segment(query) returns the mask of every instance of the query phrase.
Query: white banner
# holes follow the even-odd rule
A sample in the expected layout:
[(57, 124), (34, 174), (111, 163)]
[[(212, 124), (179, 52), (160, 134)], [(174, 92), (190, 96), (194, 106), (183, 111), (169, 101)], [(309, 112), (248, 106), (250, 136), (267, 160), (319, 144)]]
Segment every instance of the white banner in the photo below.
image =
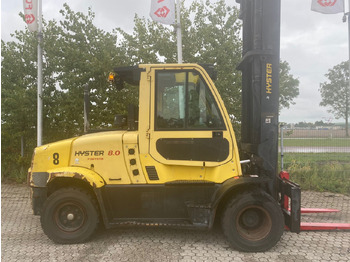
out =
[(151, 17), (154, 21), (166, 24), (175, 24), (175, 0), (151, 0), (151, 6), (150, 15)]
[(29, 30), (33, 32), (38, 30), (38, 7), (37, 0), (23, 0), (24, 11), (25, 21), (27, 23), (28, 27)]
[(344, 12), (345, 8), (344, 7), (344, 0), (312, 0), (311, 10), (325, 14), (334, 14), (342, 12)]

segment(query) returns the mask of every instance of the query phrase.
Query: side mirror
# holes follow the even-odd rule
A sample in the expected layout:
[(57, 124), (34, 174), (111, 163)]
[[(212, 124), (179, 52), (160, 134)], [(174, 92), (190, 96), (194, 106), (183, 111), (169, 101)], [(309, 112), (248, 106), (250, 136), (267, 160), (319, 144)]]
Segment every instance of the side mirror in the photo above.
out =
[(117, 90), (122, 90), (124, 87), (124, 82), (119, 76), (112, 72), (110, 72), (108, 78), (108, 82), (117, 88)]

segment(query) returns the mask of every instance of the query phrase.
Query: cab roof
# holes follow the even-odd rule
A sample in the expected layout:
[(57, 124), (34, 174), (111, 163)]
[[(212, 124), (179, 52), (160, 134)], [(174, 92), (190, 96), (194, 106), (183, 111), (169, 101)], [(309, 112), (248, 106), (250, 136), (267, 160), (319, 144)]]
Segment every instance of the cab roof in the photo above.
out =
[[(114, 68), (114, 71), (117, 75), (120, 80), (129, 84), (134, 85), (138, 85), (140, 78), (141, 72), (145, 71), (146, 69), (141, 65), (137, 65), (133, 66), (119, 67)], [(217, 74), (214, 68), (214, 65), (208, 64), (199, 64), (200, 66), (204, 68), (212, 80), (216, 80)], [(157, 66), (172, 66), (172, 68), (175, 64), (157, 64)]]

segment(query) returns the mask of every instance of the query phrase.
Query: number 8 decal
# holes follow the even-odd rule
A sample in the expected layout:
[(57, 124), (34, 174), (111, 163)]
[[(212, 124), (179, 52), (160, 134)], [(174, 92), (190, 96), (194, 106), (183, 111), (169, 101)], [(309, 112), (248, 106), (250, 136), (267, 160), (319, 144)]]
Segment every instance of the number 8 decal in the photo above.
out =
[(54, 165), (58, 165), (59, 163), (59, 153), (54, 153), (53, 156), (53, 163)]

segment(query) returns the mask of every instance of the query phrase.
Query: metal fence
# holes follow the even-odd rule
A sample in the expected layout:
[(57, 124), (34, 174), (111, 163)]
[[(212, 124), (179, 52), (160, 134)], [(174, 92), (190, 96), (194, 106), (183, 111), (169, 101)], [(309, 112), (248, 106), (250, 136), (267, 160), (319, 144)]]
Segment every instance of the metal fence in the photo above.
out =
[(291, 179), (293, 174), (299, 182), (304, 183), (308, 189), (316, 189), (320, 184), (320, 180), (323, 184), (321, 190), (331, 190), (335, 192), (341, 192), (350, 193), (350, 138), (346, 136), (345, 129), (337, 127), (327, 128), (289, 128), (281, 127), (280, 132), (280, 149), (279, 147), (280, 156), (279, 160), (282, 169), (291, 173)]
[(346, 133), (344, 128), (337, 127), (333, 128), (286, 128), (282, 126), (280, 129), (280, 143), (280, 151), (295, 153), (350, 153), (350, 138), (346, 137)]
[(279, 148), (281, 165), (287, 164), (286, 159), (293, 160), (289, 155), (297, 157), (299, 153), (303, 155), (307, 154), (316, 162), (325, 160), (347, 162), (350, 164), (350, 138), (346, 136), (345, 129), (340, 127), (326, 128), (286, 128), (282, 126), (280, 129), (280, 150)]

